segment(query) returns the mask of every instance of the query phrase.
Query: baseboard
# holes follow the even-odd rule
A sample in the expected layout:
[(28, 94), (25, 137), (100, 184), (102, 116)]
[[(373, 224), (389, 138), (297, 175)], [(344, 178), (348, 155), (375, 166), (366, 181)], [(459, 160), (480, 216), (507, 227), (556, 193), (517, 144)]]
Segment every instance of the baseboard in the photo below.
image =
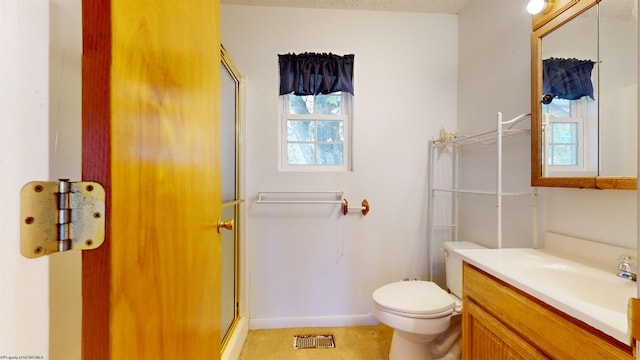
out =
[(244, 318), (240, 318), (237, 323), (229, 340), (221, 356), (221, 360), (237, 360), (239, 357), (248, 334), (249, 328), (249, 324), (248, 320)]
[(292, 328), (307, 327), (363, 326), (376, 325), (380, 323), (371, 314), (365, 314), (361, 315), (333, 316), (321, 316), (278, 318), (267, 318), (249, 319), (249, 327), (251, 330), (258, 329)]

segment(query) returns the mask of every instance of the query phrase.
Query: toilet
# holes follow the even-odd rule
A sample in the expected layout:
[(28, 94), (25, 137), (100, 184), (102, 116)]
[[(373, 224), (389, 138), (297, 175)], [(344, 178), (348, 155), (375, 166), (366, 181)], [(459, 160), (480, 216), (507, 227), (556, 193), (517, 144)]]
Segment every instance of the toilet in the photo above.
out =
[(455, 250), (464, 249), (484, 248), (483, 246), (469, 242), (445, 242), (442, 247), (445, 253), (446, 283), (451, 293), (444, 290), (433, 282), (416, 280), (400, 281), (382, 286), (373, 292), (373, 314), (377, 320), (393, 329), (393, 336), (388, 360), (407, 360), (460, 359), (460, 318), (462, 307), (462, 258)]

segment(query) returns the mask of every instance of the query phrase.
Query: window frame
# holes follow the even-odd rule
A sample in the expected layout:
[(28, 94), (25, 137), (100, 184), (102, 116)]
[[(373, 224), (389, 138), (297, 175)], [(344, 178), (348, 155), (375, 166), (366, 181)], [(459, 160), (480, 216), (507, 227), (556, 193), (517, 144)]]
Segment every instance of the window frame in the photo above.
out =
[[(289, 96), (297, 96), (292, 94), (279, 95), (279, 105), (280, 118), (279, 125), (279, 163), (278, 170), (285, 172), (347, 172), (352, 170), (352, 155), (353, 143), (352, 139), (353, 119), (353, 95), (347, 92), (341, 92), (342, 98), (341, 105), (342, 107), (340, 115), (318, 114), (289, 114)], [(288, 164), (288, 146), (290, 143), (288, 140), (288, 120), (327, 121), (343, 121), (343, 165), (306, 164)], [(312, 143), (316, 145), (326, 143), (315, 139)]]

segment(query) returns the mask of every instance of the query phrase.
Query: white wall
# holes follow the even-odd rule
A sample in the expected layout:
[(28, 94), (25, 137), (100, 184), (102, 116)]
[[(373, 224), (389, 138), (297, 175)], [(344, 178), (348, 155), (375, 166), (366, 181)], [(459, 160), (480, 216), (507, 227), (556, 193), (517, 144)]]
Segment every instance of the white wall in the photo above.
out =
[[(50, 117), (51, 179), (67, 178), (77, 182), (81, 180), (82, 129), (81, 112), (81, 74), (82, 36), (81, 0), (50, 0), (50, 43), (49, 47), (50, 81), (50, 102), (49, 113)], [(50, 319), (50, 357), (54, 360), (73, 360), (81, 358), (81, 325), (82, 309), (81, 286), (82, 277), (81, 260), (81, 251), (70, 251), (49, 256), (49, 267), (50, 289), (49, 295)]]
[[(467, 134), (496, 129), (497, 112), (503, 112), (503, 121), (530, 111), (530, 47), (531, 17), (524, 11), (527, 1), (473, 0), (459, 15), (459, 99), (458, 108), (460, 133)], [(494, 197), (463, 196), (461, 200), (459, 239), (473, 241), (489, 247), (496, 247), (497, 221)], [(462, 187), (495, 190), (497, 167), (496, 147), (481, 145), (466, 149), (462, 156)], [(518, 135), (505, 140), (503, 166), (503, 190), (508, 191), (528, 190), (530, 182), (530, 136)], [(530, 200), (526, 197), (504, 198), (503, 211), (503, 247), (531, 246), (533, 229)], [(519, 127), (529, 128), (529, 121), (519, 124)]]
[[(463, 132), (473, 132), (483, 128), (493, 128), (494, 113), (502, 110), (508, 118), (530, 110), (530, 59), (529, 36), (531, 29), (531, 16), (525, 12), (526, 1), (474, 0), (459, 15), (459, 116), (459, 125)], [(540, 237), (545, 230), (636, 249), (637, 225), (636, 191), (563, 189), (559, 188), (539, 188), (538, 231)], [(521, 184), (528, 184), (530, 171), (529, 166), (529, 145), (524, 140), (509, 148), (509, 168), (506, 180)], [(524, 243), (530, 242), (530, 223), (526, 222), (528, 209), (522, 206), (516, 206), (516, 212), (509, 212), (507, 219), (513, 229), (508, 231), (507, 242)], [(475, 237), (482, 222), (471, 219), (460, 232)], [(492, 166), (490, 161), (478, 159), (474, 165), (467, 164), (470, 170)], [(471, 212), (477, 213), (478, 202), (470, 202), (466, 208)], [(491, 242), (490, 234), (486, 233), (482, 241)], [(481, 182), (487, 184), (488, 180), (481, 178)]]
[[(222, 5), (222, 41), (243, 76), (247, 79), (246, 102), (246, 192), (248, 196), (248, 230), (246, 234), (248, 263), (249, 313), (252, 328), (371, 323), (371, 293), (380, 285), (407, 277), (427, 278), (426, 220), (426, 204), (428, 140), (437, 137), (440, 127), (454, 128), (456, 120), (457, 66), (457, 19), (456, 15), (254, 7)], [(355, 86), (354, 171), (347, 173), (283, 173), (277, 171), (278, 79), (277, 54), (306, 52), (355, 53)], [(340, 215), (338, 206), (260, 205), (255, 203), (256, 192), (284, 190), (343, 190), (352, 205), (367, 197), (372, 211), (365, 217), (358, 214)]]
[(33, 180), (54, 180), (60, 178), (81, 179), (81, 0), (1, 0), (0, 5), (0, 42), (4, 50), (0, 55), (1, 94), (0, 99), (0, 186), (4, 212), (0, 219), (0, 227), (3, 231), (2, 273), (2, 295), (0, 299), (0, 356), (42, 356), (53, 359), (81, 359), (81, 256), (77, 251), (31, 260), (22, 257), (19, 253), (19, 192), (22, 185)]
[(45, 0), (0, 0), (0, 81), (0, 205), (0, 227), (1, 231), (0, 272), (0, 356), (41, 356), (48, 359), (49, 310), (48, 305), (48, 258), (28, 259), (21, 256), (19, 231), (20, 217), (20, 191), (23, 185), (32, 180), (49, 179), (48, 137), (49, 133), (48, 114), (49, 104), (48, 69), (49, 2)]

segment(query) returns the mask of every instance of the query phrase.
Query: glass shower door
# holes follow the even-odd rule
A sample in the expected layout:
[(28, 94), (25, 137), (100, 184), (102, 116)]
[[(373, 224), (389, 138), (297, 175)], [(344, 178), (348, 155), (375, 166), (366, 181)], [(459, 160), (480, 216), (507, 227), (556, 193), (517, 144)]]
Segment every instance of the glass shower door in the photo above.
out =
[(222, 219), (227, 220), (233, 220), (234, 225), (234, 229), (230, 230), (224, 230), (221, 232), (222, 250), (221, 283), (222, 287), (221, 296), (221, 331), (223, 342), (224, 343), (226, 339), (232, 332), (234, 324), (238, 315), (237, 286), (237, 280), (236, 271), (237, 267), (236, 234), (235, 230), (237, 222), (237, 204), (232, 204), (227, 206), (223, 205), (222, 210)]
[(239, 171), (239, 76), (226, 51), (222, 48), (221, 78), (222, 84), (221, 151), (222, 173), (222, 212), (221, 219), (224, 221), (233, 220), (233, 228), (221, 230), (222, 265), (221, 276), (222, 287), (221, 292), (221, 328), (223, 348), (232, 332), (239, 315), (238, 273), (239, 245), (239, 229), (240, 206)]

